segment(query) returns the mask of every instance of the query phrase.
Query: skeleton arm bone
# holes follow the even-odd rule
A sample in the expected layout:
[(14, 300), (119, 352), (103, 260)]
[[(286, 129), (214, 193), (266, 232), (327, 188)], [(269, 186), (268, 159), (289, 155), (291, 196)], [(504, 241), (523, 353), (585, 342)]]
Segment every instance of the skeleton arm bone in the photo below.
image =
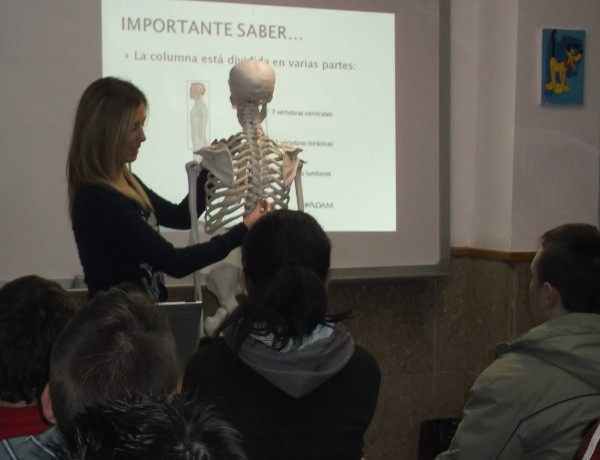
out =
[[(195, 161), (191, 161), (185, 164), (188, 177), (189, 196), (188, 201), (191, 227), (190, 228), (190, 243), (195, 244), (199, 243), (198, 217), (197, 212), (197, 180), (202, 167)], [(194, 285), (194, 294), (195, 300), (202, 300), (200, 273), (200, 269), (193, 273)]]
[(296, 194), (297, 202), (297, 207), (299, 211), (304, 211), (304, 203), (302, 186), (301, 179), (301, 173), (304, 161), (300, 161), (296, 171), (296, 176), (294, 180)]
[(195, 161), (189, 161), (185, 166), (188, 178), (189, 195), (188, 204), (191, 221), (192, 225), (191, 224), (190, 243), (198, 243), (199, 239), (198, 226), (193, 224), (198, 221), (197, 208), (197, 195), (196, 191), (197, 189), (196, 182), (201, 169), (200, 165)]

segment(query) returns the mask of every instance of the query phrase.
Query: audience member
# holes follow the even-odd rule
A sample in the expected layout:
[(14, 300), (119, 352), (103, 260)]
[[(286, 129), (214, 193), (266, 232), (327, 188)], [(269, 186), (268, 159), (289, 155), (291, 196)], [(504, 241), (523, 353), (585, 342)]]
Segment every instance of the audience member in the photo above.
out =
[[(44, 414), (49, 421), (57, 424), (59, 428), (88, 405), (116, 399), (130, 393), (137, 392), (160, 396), (167, 396), (175, 391), (178, 383), (178, 368), (175, 346), (171, 330), (163, 311), (150, 300), (146, 294), (129, 287), (121, 286), (98, 294), (89, 305), (82, 307), (59, 335), (51, 351), (49, 383), (42, 392), (41, 401)], [(56, 426), (39, 435), (13, 438), (0, 442), (0, 458), (53, 458), (47, 446), (61, 438)]]
[(75, 314), (77, 303), (70, 294), (57, 283), (34, 275), (18, 278), (4, 285), (0, 290), (0, 439), (36, 434), (40, 433), (50, 428), (51, 424), (43, 418), (39, 404), (41, 394), (49, 378), (50, 349), (63, 327)]
[(328, 314), (327, 289), (331, 247), (328, 237), (313, 217), (302, 212), (281, 210), (269, 213), (257, 222), (249, 232), (242, 247), (242, 260), (247, 296), (219, 328), (222, 337), (202, 343), (186, 368), (182, 389), (192, 397), (214, 401), (219, 409), (243, 434), (249, 456), (256, 459), (328, 459), (359, 460), (363, 452), (363, 436), (375, 412), (381, 376), (377, 363), (370, 353), (356, 344), (339, 320), (344, 317)]
[(566, 224), (546, 232), (541, 239), (541, 245), (531, 265), (530, 302), (533, 316), (540, 325), (513, 342), (476, 380), (464, 410), (464, 415), (448, 451), (438, 456), (437, 460), (480, 459), (513, 460), (572, 460), (582, 442), (582, 432), (600, 412), (600, 234), (595, 226), (583, 224)]
[(143, 395), (136, 395), (90, 406), (81, 413), (76, 415), (61, 430), (63, 436), (60, 444), (52, 447), (58, 460), (155, 460), (246, 460), (240, 434), (233, 426), (226, 422), (209, 406), (197, 404), (184, 400), (177, 395), (168, 400), (153, 398)]

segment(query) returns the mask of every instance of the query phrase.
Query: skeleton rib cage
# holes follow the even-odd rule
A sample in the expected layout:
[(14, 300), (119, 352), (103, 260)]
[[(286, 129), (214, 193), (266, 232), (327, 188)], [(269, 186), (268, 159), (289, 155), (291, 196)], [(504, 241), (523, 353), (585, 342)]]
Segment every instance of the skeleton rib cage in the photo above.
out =
[[(262, 198), (269, 198), (276, 208), (284, 209), (288, 207), (291, 182), (296, 179), (297, 194), (300, 190), (299, 177), (302, 164), (297, 157), (301, 149), (278, 144), (265, 135), (260, 125), (261, 117), (257, 103), (247, 103), (244, 109), (242, 122), (244, 131), (214, 145), (197, 152), (203, 159), (202, 163), (209, 171), (205, 189), (206, 195), (205, 230), (210, 233), (247, 214), (254, 208), (256, 201)], [(223, 167), (215, 168), (213, 163), (219, 163)], [(225, 168), (230, 174), (219, 174)]]
[[(232, 68), (230, 75), (231, 100), (237, 108), (238, 121), (242, 127), (242, 132), (195, 152), (202, 158), (200, 167), (209, 170), (205, 187), (206, 199), (205, 222), (205, 231), (210, 234), (233, 221), (249, 214), (255, 207), (257, 200), (267, 197), (276, 209), (287, 209), (289, 201), (291, 183), (295, 183), (298, 209), (303, 210), (303, 201), (301, 183), (302, 162), (297, 158), (302, 149), (276, 143), (265, 134), (261, 125), (267, 114), (266, 106), (272, 97), (275, 78), (272, 68), (262, 61), (249, 60), (240, 63)], [(190, 191), (190, 209), (192, 219), (196, 218), (195, 213), (195, 180), (199, 171), (198, 163), (187, 165)]]

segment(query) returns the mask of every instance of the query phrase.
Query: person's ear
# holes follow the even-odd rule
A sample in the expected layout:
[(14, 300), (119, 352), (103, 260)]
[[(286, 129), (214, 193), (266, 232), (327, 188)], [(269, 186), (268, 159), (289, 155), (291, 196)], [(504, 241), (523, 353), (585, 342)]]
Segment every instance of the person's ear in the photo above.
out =
[(544, 305), (543, 307), (546, 311), (549, 318), (553, 318), (564, 315), (570, 313), (570, 311), (564, 307), (562, 297), (559, 291), (555, 287), (546, 282), (542, 288), (543, 290), (542, 296), (543, 295), (542, 301)]
[(42, 412), (47, 421), (53, 424), (56, 424), (56, 419), (52, 407), (51, 399), (50, 395), (49, 384), (46, 385), (41, 395), (41, 404)]
[(558, 297), (558, 293), (556, 289), (549, 283), (545, 282), (542, 287), (542, 294), (541, 298), (542, 302), (542, 306), (545, 310), (550, 311), (554, 310)]

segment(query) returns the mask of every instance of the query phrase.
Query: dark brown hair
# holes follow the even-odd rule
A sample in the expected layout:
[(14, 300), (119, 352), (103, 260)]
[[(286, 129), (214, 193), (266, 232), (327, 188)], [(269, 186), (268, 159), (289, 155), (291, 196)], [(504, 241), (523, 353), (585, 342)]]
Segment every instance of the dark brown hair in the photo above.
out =
[(24, 401), (29, 404), (39, 398), (49, 378), (50, 351), (54, 342), (63, 328), (75, 315), (78, 304), (70, 294), (56, 282), (34, 275), (30, 275), (18, 278), (4, 285), (0, 290), (0, 400), (13, 403)]
[(223, 331), (231, 325), (234, 336), (234, 351), (238, 349), (249, 334), (273, 335), (275, 348), (284, 349), (290, 341), (300, 344), (318, 325), (343, 319), (347, 314), (333, 315), (328, 312), (326, 285), (330, 265), (331, 243), (326, 233), (312, 216), (301, 211), (279, 210), (270, 213), (258, 220), (247, 235), (242, 247), (242, 258), (243, 270), (247, 284), (247, 295), (233, 314), (224, 321), (217, 332)]
[(561, 296), (564, 307), (571, 312), (581, 312), (600, 313), (600, 232), (597, 227), (589, 224), (565, 224), (544, 233), (541, 239), (541, 251), (538, 261), (538, 275), (540, 284), (547, 282), (556, 288)]
[(81, 308), (75, 317), (65, 328), (56, 341), (51, 355), (50, 370), (50, 393), (53, 411), (59, 425), (90, 404), (120, 397), (131, 392), (140, 392), (161, 396), (168, 395), (176, 389), (179, 375), (175, 344), (165, 313), (143, 293), (128, 285), (121, 285), (107, 291), (98, 293), (89, 304)]

